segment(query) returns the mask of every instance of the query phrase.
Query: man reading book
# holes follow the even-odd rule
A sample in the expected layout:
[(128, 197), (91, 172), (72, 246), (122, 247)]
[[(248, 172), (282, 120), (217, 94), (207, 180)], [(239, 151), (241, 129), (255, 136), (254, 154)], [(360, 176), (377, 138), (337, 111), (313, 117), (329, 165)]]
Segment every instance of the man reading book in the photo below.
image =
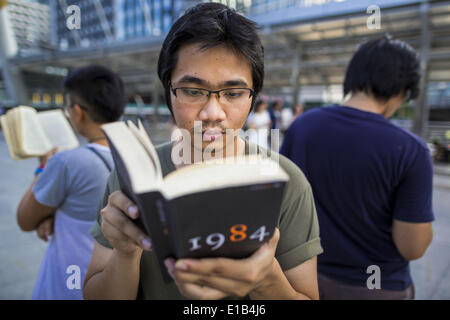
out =
[(82, 299), (81, 285), (87, 269), (94, 244), (89, 232), (96, 217), (96, 205), (104, 190), (108, 176), (113, 164), (110, 150), (100, 126), (105, 123), (116, 121), (121, 117), (125, 104), (123, 82), (117, 74), (102, 66), (87, 66), (73, 70), (64, 81), (64, 88), (66, 92), (66, 113), (75, 130), (88, 140), (88, 144), (82, 147), (57, 153), (53, 155), (54, 151), (40, 158), (40, 164), (35, 173), (35, 179), (22, 198), (17, 211), (17, 221), (23, 232), (36, 230), (40, 238), (49, 242), (31, 298), (41, 300), (65, 300)]
[[(322, 252), (317, 218), (310, 186), (301, 171), (289, 160), (280, 155), (279, 163), (290, 179), (285, 188), (281, 208), (277, 214), (279, 223), (273, 237), (248, 258), (241, 259), (219, 258), (187, 259), (166, 259), (165, 264), (175, 282), (164, 283), (149, 237), (133, 221), (141, 214), (136, 207), (120, 190), (117, 173), (113, 172), (109, 179), (97, 223), (91, 231), (96, 241), (90, 265), (85, 279), (83, 291), (85, 299), (217, 299), (236, 296), (257, 299), (318, 299), (316, 264), (316, 256)], [(218, 153), (230, 157), (246, 154), (252, 146), (236, 134), (242, 128), (258, 94), (262, 89), (264, 73), (263, 48), (253, 22), (225, 6), (217, 3), (202, 3), (189, 10), (174, 23), (163, 44), (158, 63), (158, 74), (165, 88), (167, 104), (178, 127), (190, 133), (192, 139), (184, 139), (180, 142), (166, 143), (156, 148), (164, 176), (184, 166), (193, 164), (177, 161), (174, 149), (190, 140), (191, 160), (195, 162), (196, 149), (203, 156), (207, 148), (211, 149), (210, 155)], [(196, 139), (196, 125), (200, 121), (201, 127), (200, 143)]]

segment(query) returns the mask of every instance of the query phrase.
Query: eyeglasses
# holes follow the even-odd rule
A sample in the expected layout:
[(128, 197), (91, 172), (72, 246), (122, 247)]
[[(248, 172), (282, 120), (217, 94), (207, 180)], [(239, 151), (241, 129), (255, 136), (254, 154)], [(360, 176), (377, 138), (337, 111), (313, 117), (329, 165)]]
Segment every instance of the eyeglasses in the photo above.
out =
[(63, 106), (63, 111), (64, 115), (68, 118), (70, 117), (70, 114), (68, 108), (70, 108), (66, 105)]
[[(64, 105), (63, 107), (63, 111), (64, 115), (68, 118), (70, 118), (70, 115), (69, 108), (73, 108), (73, 105), (71, 106)], [(85, 111), (87, 111), (89, 110), (85, 107), (78, 104), (81, 109)]]
[(254, 95), (254, 91), (249, 88), (227, 88), (219, 90), (211, 90), (200, 88), (187, 87), (183, 87), (173, 88), (170, 82), (170, 89), (175, 96), (181, 103), (192, 104), (206, 104), (211, 94), (216, 94), (219, 101), (224, 104), (229, 105), (233, 105), (238, 106), (244, 104)]

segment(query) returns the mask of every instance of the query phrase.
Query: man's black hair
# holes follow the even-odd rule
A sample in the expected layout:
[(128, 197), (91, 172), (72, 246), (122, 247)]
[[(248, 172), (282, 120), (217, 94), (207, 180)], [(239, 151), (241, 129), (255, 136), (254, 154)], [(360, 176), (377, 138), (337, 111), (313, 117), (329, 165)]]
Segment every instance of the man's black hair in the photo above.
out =
[(255, 93), (252, 100), (252, 107), (258, 94), (262, 89), (263, 85), (264, 71), (264, 51), (263, 46), (257, 32), (258, 27), (255, 22), (251, 21), (235, 11), (222, 4), (216, 3), (201, 3), (191, 8), (174, 23), (165, 39), (160, 52), (158, 63), (158, 75), (165, 89), (166, 102), (173, 116), (170, 95), (169, 80), (170, 82), (172, 72), (176, 66), (178, 57), (177, 52), (181, 45), (197, 43), (200, 44), (200, 48), (204, 50), (222, 45), (226, 46), (242, 56), (247, 60), (251, 67), (252, 71), (253, 89)]
[(124, 92), (124, 86), (120, 76), (109, 69), (105, 67), (97, 65), (91, 65), (78, 68), (69, 73), (64, 82), (64, 89), (70, 96), (71, 108), (75, 104), (79, 104), (83, 109), (84, 107), (92, 120), (99, 123), (103, 123), (117, 121), (123, 113), (126, 102)]
[(419, 92), (420, 70), (420, 63), (417, 54), (412, 47), (405, 42), (388, 38), (367, 41), (360, 46), (352, 58), (347, 68), (344, 84), (344, 96), (350, 93), (363, 92), (372, 96), (377, 100), (385, 102), (391, 98), (401, 94), (406, 94), (408, 98), (413, 99), (417, 98)]

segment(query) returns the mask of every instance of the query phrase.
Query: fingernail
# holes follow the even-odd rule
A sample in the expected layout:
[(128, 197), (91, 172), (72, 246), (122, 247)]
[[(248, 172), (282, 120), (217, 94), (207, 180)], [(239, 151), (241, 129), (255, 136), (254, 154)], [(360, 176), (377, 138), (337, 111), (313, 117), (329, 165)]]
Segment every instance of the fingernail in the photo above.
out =
[(186, 265), (183, 261), (179, 260), (175, 265), (175, 268), (179, 270), (185, 271), (189, 270), (188, 269), (187, 263)]
[(143, 245), (144, 249), (151, 250), (152, 248), (151, 242), (145, 238), (144, 237), (141, 241), (142, 245)]
[(137, 216), (137, 214), (138, 210), (136, 206), (130, 206), (128, 209), (128, 213), (129, 213), (131, 217), (136, 218)]
[(164, 262), (165, 265), (167, 269), (171, 272), (173, 271), (174, 267), (174, 263), (173, 259), (166, 259)]

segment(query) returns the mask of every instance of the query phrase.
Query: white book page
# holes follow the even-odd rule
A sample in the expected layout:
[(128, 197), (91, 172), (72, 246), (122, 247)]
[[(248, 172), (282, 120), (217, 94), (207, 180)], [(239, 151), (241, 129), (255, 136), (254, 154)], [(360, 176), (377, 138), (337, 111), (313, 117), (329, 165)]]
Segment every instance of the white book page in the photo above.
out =
[(4, 116), (0, 116), (0, 121), (3, 133), (8, 146), (8, 149), (11, 156), (14, 160), (22, 160), (22, 158), (17, 152), (17, 140), (13, 131), (10, 125), (8, 125), (10, 119), (5, 116), (7, 115), (2, 115)]
[(22, 138), (20, 134), (21, 127), (20, 122), (20, 112), (13, 111), (8, 114), (7, 119), (7, 125), (12, 146), (13, 152), (19, 159), (24, 159), (28, 158), (33, 157), (24, 153), (21, 146), (22, 144)]
[(73, 130), (68, 121), (61, 110), (52, 110), (38, 113), (38, 117), (46, 135), (51, 143), (52, 147), (57, 147), (58, 151), (74, 149), (80, 145)]
[(51, 151), (52, 146), (42, 127), (36, 112), (33, 108), (21, 106), (11, 111), (16, 113), (12, 115), (16, 118), (15, 124), (18, 128), (17, 132), (18, 134), (19, 145), (18, 147), (22, 156), (39, 156)]
[(154, 146), (151, 141), (140, 120), (138, 120), (138, 127), (136, 127), (134, 123), (130, 120), (127, 123), (130, 130), (136, 137), (146, 150), (154, 165), (156, 172), (156, 176), (159, 181), (163, 179), (162, 171), (158, 155)]
[(165, 178), (161, 189), (164, 195), (167, 199), (171, 199), (193, 193), (223, 188), (275, 182), (288, 181), (289, 177), (285, 171), (281, 168), (277, 162), (269, 158), (263, 158), (258, 155), (250, 155), (236, 157), (219, 161), (214, 160), (206, 161), (200, 164), (195, 164), (184, 167), (168, 174)]
[(118, 151), (131, 179), (132, 188), (135, 193), (140, 193), (152, 190), (157, 189), (157, 184), (156, 171), (152, 161), (148, 155), (145, 149), (124, 122), (119, 121), (102, 125), (102, 129), (111, 141), (114, 148)]

